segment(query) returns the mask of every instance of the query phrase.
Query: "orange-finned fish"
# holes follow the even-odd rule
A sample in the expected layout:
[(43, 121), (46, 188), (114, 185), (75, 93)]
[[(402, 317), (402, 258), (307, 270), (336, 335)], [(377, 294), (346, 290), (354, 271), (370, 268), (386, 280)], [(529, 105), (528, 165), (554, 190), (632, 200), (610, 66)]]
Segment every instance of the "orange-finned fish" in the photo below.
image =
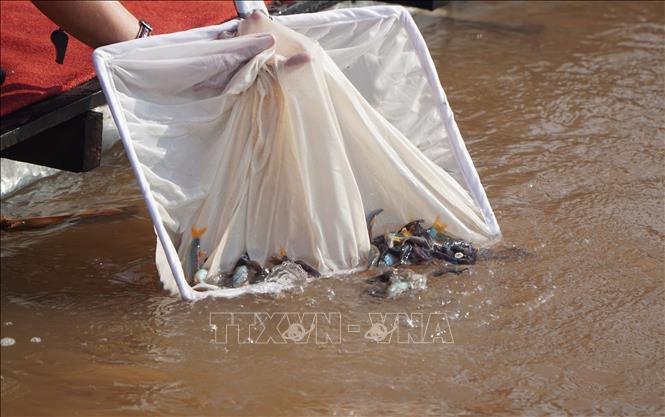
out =
[(440, 218), (441, 217), (437, 215), (432, 225), (433, 228), (439, 233), (444, 234), (448, 226), (447, 224), (441, 222)]
[(441, 222), (440, 218), (441, 217), (437, 215), (432, 225), (429, 230), (429, 233), (432, 238), (436, 238), (440, 239), (444, 237), (445, 236), (445, 232), (448, 226), (447, 224)]
[(370, 211), (366, 216), (366, 221), (368, 232), (370, 242), (373, 239), (372, 232), (373, 225), (375, 224), (377, 216), (385, 210), (381, 208)]
[(188, 261), (189, 279), (193, 281), (196, 273), (201, 267), (201, 259), (205, 256), (205, 252), (201, 248), (200, 237), (206, 232), (207, 228), (205, 227), (197, 229), (194, 225), (191, 229), (192, 238), (188, 255)]

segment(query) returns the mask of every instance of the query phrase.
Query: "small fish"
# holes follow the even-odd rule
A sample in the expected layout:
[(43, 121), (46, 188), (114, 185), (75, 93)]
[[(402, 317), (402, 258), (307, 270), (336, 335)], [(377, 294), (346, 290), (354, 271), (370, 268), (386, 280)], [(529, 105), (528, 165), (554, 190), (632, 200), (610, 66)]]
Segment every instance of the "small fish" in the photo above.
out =
[(188, 254), (188, 267), (189, 277), (190, 281), (195, 282), (194, 278), (196, 273), (201, 269), (201, 259), (205, 256), (205, 252), (201, 248), (200, 237), (206, 232), (207, 228), (205, 227), (198, 229), (193, 226), (192, 225), (191, 230), (192, 240), (190, 244), (190, 248)]
[(301, 260), (297, 260), (293, 262), (297, 264), (302, 268), (302, 269), (310, 275), (314, 277), (320, 277), (321, 275), (318, 270), (317, 270), (305, 262)]
[(395, 232), (387, 232), (384, 236), (385, 241), (389, 249), (394, 247), (396, 243), (399, 243), (403, 241), (403, 237), (402, 236)]
[[(301, 267), (305, 272), (314, 277), (319, 277), (321, 276), (320, 272), (310, 265), (304, 261), (300, 260), (296, 260), (292, 262)], [(283, 247), (280, 247), (279, 254), (278, 256), (273, 256), (270, 261), (276, 266), (288, 261), (292, 260), (287, 256), (286, 251)]]
[(208, 272), (207, 270), (202, 268), (197, 271), (194, 276), (194, 282), (197, 283), (202, 283), (206, 282), (206, 279)]
[(431, 238), (441, 241), (445, 241), (450, 239), (445, 233), (448, 226), (447, 224), (441, 222), (440, 217), (437, 215), (431, 227), (427, 231), (427, 232)]
[(413, 249), (412, 245), (408, 243), (406, 243), (401, 246), (400, 261), (400, 263), (404, 265), (409, 263), (409, 257), (411, 256)]
[(447, 262), (456, 264), (458, 263), (456, 259), (444, 250), (438, 250), (435, 246), (435, 249), (432, 253), (433, 257), (439, 259), (445, 260)]
[(232, 285), (235, 289), (246, 285), (249, 281), (249, 268), (245, 265), (241, 265), (236, 268), (232, 278)]
[(419, 236), (414, 236), (408, 236), (403, 238), (404, 243), (410, 243), (423, 247), (430, 249), (431, 249), (431, 246), (429, 242), (426, 238)]
[(408, 235), (418, 236), (422, 236), (425, 232), (423, 225), (424, 221), (423, 219), (419, 219), (411, 222), (402, 227), (401, 233), (406, 236), (408, 231)]
[(368, 230), (369, 240), (372, 241), (372, 228), (376, 221), (376, 217), (381, 213), (383, 212), (383, 208), (381, 208), (370, 211), (367, 215), (366, 220)]
[(275, 266), (280, 265), (280, 264), (290, 260), (287, 255), (285, 250), (284, 247), (280, 247), (278, 256), (272, 256), (269, 261)]
[(437, 258), (442, 259), (453, 264), (475, 264), (478, 250), (469, 243), (462, 240), (448, 240), (442, 243), (437, 243), (433, 245), (432, 255)]
[(397, 261), (396, 257), (389, 252), (386, 252), (382, 257), (379, 262), (379, 266), (391, 266), (396, 265)]
[(393, 276), (395, 275), (395, 273), (393, 269), (389, 269), (380, 274), (380, 275), (368, 278), (366, 281), (368, 284), (387, 283), (391, 281)]
[(255, 272), (255, 278), (260, 281), (264, 279), (268, 276), (269, 272), (268, 270), (263, 268), (259, 263), (255, 261), (250, 259), (248, 253), (246, 253), (240, 257), (236, 265), (244, 265), (251, 269)]
[(444, 223), (441, 222), (440, 217), (441, 216), (436, 216), (436, 217), (432, 225), (432, 229), (433, 227), (437, 232), (441, 234), (445, 234), (445, 230), (447, 229), (448, 225)]
[(452, 273), (458, 275), (470, 268), (466, 267), (462, 267), (452, 264), (447, 264), (441, 269), (436, 271), (431, 274), (434, 277), (438, 277), (443, 275), (447, 273)]
[(368, 259), (368, 268), (371, 268), (377, 265), (378, 265), (379, 260), (380, 256), (380, 251), (377, 246), (371, 244)]
[(425, 248), (422, 248), (417, 245), (413, 245), (413, 253), (415, 260), (416, 263), (426, 263), (431, 261), (432, 259), (431, 251)]
[(385, 238), (383, 235), (379, 235), (371, 240), (371, 244), (378, 247), (379, 248), (381, 248), (387, 245)]

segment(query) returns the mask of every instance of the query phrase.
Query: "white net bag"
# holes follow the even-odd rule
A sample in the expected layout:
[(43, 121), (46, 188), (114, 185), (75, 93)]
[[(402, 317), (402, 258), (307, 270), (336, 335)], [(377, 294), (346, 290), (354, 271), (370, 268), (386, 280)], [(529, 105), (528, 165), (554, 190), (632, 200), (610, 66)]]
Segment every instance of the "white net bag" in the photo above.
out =
[[(384, 210), (373, 229), (380, 234), (418, 218), (446, 223), (448, 234), (483, 245), (497, 238), (500, 232), (476, 172), (466, 150), (422, 38), (409, 14), (400, 7), (371, 7), (276, 18), (277, 24), (257, 14), (241, 23), (236, 38), (218, 39), (221, 32), (238, 30), (238, 22), (111, 45), (94, 51), (94, 63), (158, 234), (156, 261), (164, 288), (187, 299), (280, 290), (273, 281), (244, 288), (198, 292), (188, 285), (200, 259), (209, 276), (231, 271), (243, 253), (264, 266), (269, 258), (283, 252), (328, 274), (349, 272), (366, 267), (370, 243), (364, 215), (377, 207)], [(191, 252), (200, 246), (202, 254)]]

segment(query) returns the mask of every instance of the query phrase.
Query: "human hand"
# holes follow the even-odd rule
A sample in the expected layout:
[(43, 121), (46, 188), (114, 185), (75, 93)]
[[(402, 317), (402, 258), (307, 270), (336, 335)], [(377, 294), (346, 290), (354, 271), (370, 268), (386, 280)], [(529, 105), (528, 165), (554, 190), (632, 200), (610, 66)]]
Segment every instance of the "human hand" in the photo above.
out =
[(270, 19), (261, 12), (256, 11), (247, 18), (241, 21), (238, 26), (238, 35), (244, 35), (260, 33), (268, 33), (273, 35), (276, 41), (276, 54), (280, 55), (286, 59), (284, 66), (294, 68), (311, 61), (312, 57), (308, 43), (311, 41), (302, 35)]

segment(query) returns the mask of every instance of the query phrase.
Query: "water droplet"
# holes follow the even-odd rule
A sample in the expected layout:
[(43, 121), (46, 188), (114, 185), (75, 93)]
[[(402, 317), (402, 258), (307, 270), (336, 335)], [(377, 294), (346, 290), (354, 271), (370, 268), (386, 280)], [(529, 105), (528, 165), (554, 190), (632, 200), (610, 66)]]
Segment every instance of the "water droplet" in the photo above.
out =
[(42, 341), (43, 340), (39, 337), (35, 336), (30, 339), (30, 342), (35, 343), (41, 343)]
[(5, 322), (5, 326), (12, 326), (13, 324), (14, 323), (10, 321), (6, 321), (8, 322)]
[(328, 288), (326, 292), (327, 298), (332, 301), (335, 297), (335, 291), (330, 288)]
[(5, 337), (0, 340), (0, 345), (3, 347), (13, 346), (16, 342), (15, 339), (14, 339), (10, 337)]

